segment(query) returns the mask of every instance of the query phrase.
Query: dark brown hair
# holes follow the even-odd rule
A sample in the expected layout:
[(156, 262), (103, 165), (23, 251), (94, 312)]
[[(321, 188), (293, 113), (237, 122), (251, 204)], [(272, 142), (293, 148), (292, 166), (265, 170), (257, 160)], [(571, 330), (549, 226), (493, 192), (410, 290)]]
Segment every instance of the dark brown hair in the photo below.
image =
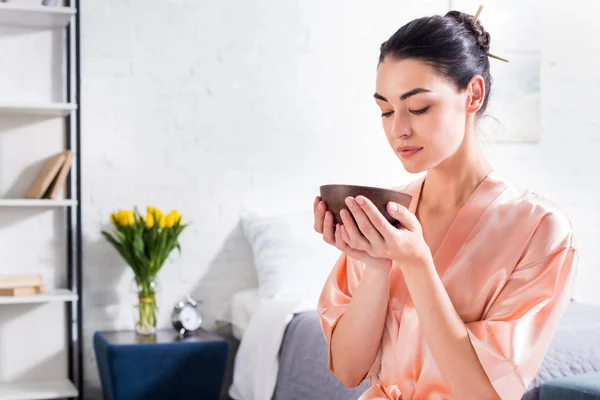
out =
[(380, 46), (379, 64), (387, 57), (397, 60), (408, 59), (415, 59), (423, 61), (429, 64), (442, 76), (456, 85), (459, 90), (465, 89), (473, 76), (481, 75), (485, 82), (485, 97), (478, 114), (484, 113), (488, 103), (492, 82), (488, 54), (490, 43), (490, 36), (479, 21), (473, 24), (473, 16), (457, 11), (451, 11), (443, 16), (438, 15), (416, 19), (404, 25)]

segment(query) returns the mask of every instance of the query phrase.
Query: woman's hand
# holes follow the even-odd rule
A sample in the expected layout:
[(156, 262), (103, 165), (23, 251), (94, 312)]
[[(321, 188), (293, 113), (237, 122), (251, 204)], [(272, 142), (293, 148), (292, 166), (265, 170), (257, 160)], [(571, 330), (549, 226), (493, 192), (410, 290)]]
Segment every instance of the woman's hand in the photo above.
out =
[(314, 213), (314, 230), (323, 235), (323, 240), (327, 243), (334, 246), (339, 250), (351, 257), (371, 267), (384, 268), (391, 268), (392, 263), (391, 259), (383, 257), (375, 257), (371, 255), (366, 251), (353, 248), (346, 242), (342, 238), (341, 224), (334, 228), (333, 223), (333, 214), (327, 208), (325, 204), (318, 195), (315, 199), (313, 207)]
[(423, 237), (421, 226), (415, 215), (404, 206), (391, 202), (387, 204), (387, 209), (391, 216), (401, 223), (402, 228), (398, 229), (391, 225), (368, 198), (360, 195), (355, 198), (350, 197), (346, 198), (346, 204), (352, 215), (346, 210), (341, 211), (343, 225), (339, 228), (341, 237), (346, 245), (355, 251), (366, 252), (372, 257), (377, 258), (389, 259), (397, 262), (401, 268), (419, 265), (431, 261), (431, 253)]

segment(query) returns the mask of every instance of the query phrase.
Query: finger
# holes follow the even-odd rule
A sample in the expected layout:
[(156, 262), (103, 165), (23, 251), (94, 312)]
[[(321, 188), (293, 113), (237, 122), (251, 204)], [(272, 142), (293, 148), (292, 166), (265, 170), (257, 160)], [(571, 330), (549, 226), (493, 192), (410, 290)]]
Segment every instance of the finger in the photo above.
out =
[(343, 209), (339, 212), (342, 218), (343, 228), (347, 232), (348, 240), (345, 241), (353, 248), (363, 250), (369, 249), (371, 245), (370, 243), (360, 231), (352, 218), (352, 216), (348, 210)]
[(372, 246), (376, 246), (383, 243), (383, 237), (379, 231), (374, 227), (369, 218), (359, 204), (351, 197), (346, 197), (346, 203), (352, 214), (353, 215), (359, 230)]
[(342, 238), (344, 242), (349, 244), (351, 241), (351, 240), (345, 227), (342, 224), (340, 231), (341, 238)]
[(316, 214), (317, 208), (321, 200), (320, 196), (316, 196), (314, 201), (313, 204), (313, 212), (315, 212)]
[(389, 202), (387, 206), (388, 211), (392, 217), (401, 223), (402, 227), (412, 232), (421, 232), (421, 225), (416, 216), (405, 207), (399, 204), (393, 202)]
[(357, 254), (363, 254), (367, 251), (356, 249), (353, 244), (352, 244), (347, 232), (346, 228), (342, 225), (340, 227), (340, 236), (342, 240), (344, 248), (344, 250), (343, 251), (350, 255)]
[(338, 249), (342, 251), (344, 251), (348, 246), (346, 242), (344, 240), (342, 236), (343, 225), (342, 225), (338, 223), (336, 226), (335, 233), (335, 244)]
[(368, 219), (373, 227), (377, 230), (380, 236), (384, 238), (390, 234), (392, 234), (395, 229), (387, 220), (375, 205), (367, 198), (363, 196), (357, 196), (356, 202), (365, 214)]
[(357, 257), (360, 251), (352, 248), (346, 241), (343, 236), (344, 236), (348, 239), (346, 230), (342, 224), (338, 224), (338, 228), (336, 229), (335, 238), (336, 247), (341, 251), (352, 257)]
[(323, 220), (323, 238), (326, 243), (333, 245), (335, 244), (335, 240), (333, 228), (333, 217), (331, 212), (327, 211)]
[[(339, 233), (340, 238), (335, 240), (341, 240), (340, 244), (335, 246), (350, 257), (363, 262), (374, 265), (377, 263), (378, 259), (372, 256), (367, 252), (363, 250), (359, 250), (352, 247), (347, 243), (343, 240), (342, 236), (346, 234), (343, 225), (340, 226), (340, 235)], [(381, 262), (382, 258), (379, 262)]]
[(314, 229), (319, 233), (323, 233), (324, 219), (326, 211), (326, 207), (324, 202), (319, 200), (315, 207), (314, 216)]

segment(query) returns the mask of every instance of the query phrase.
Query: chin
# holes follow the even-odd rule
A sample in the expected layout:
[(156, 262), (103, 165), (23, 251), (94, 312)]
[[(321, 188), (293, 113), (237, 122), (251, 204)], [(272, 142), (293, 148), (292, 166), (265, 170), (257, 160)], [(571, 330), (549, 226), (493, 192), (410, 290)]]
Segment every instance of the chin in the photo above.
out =
[(428, 171), (436, 167), (440, 164), (440, 160), (436, 158), (430, 157), (426, 157), (431, 154), (424, 153), (422, 150), (421, 154), (418, 154), (414, 157), (409, 158), (405, 159), (399, 156), (398, 157), (407, 173), (416, 174)]
[(425, 164), (411, 161), (401, 160), (403, 166), (406, 171), (407, 172), (413, 174), (417, 174), (427, 170), (428, 169), (426, 165)]

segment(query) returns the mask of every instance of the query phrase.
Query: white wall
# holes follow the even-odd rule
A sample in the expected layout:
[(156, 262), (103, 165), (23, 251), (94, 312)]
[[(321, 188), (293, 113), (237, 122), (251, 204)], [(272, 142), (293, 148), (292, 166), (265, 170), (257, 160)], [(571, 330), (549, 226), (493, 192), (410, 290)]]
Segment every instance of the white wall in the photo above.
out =
[[(132, 275), (115, 253), (103, 240), (99, 231), (108, 227), (108, 214), (119, 208), (153, 205), (167, 209), (178, 208), (193, 225), (181, 236), (183, 255), (174, 257), (161, 273), (163, 292), (160, 324), (167, 327), (171, 304), (188, 290), (202, 301), (209, 328), (225, 307), (227, 297), (236, 290), (256, 284), (250, 270), (240, 268), (251, 256), (239, 233), (238, 216), (243, 206), (266, 202), (280, 208), (285, 201), (292, 207), (311, 204), (320, 184), (338, 181), (390, 186), (409, 179), (387, 146), (372, 96), (379, 44), (407, 20), (421, 15), (447, 12), (448, 1), (407, 2), (387, 0), (368, 5), (359, 1), (333, 2), (302, 1), (270, 2), (232, 2), (109, 0), (84, 2), (82, 10), (82, 90), (84, 246), (86, 378), (94, 385), (97, 379), (91, 344), (92, 331), (106, 329), (130, 329), (132, 321), (128, 290)], [(600, 233), (600, 215), (594, 206), (600, 202), (600, 193), (595, 164), (600, 147), (600, 115), (593, 109), (600, 82), (596, 18), (600, 5), (576, 0), (575, 14), (566, 21), (560, 7), (546, 5), (542, 39), (542, 141), (536, 145), (486, 145), (486, 151), (502, 174), (554, 200), (568, 212), (578, 233), (582, 261), (577, 293), (579, 300), (600, 303), (596, 288), (600, 275), (593, 250)], [(22, 265), (30, 254), (14, 242), (21, 236), (36, 241), (42, 256), (33, 260), (51, 276), (64, 256), (54, 248), (60, 237), (49, 240), (45, 233), (60, 222), (60, 214), (38, 215), (15, 224), (12, 213), (2, 225), (2, 252), (8, 265)], [(15, 177), (24, 162), (11, 150), (19, 146), (27, 150), (32, 164), (46, 152), (30, 145), (44, 141), (43, 126), (29, 127), (27, 138), (16, 135), (20, 126), (13, 122), (0, 136), (2, 190), (6, 196), (21, 191)], [(35, 64), (20, 66), (2, 63), (0, 73), (23, 73), (22, 83), (0, 78), (6, 96), (54, 96), (52, 85), (30, 81), (27, 68), (42, 68)], [(52, 45), (52, 39), (35, 39), (26, 34), (16, 39), (31, 46), (31, 57), (53, 58), (43, 50)], [(22, 49), (0, 37), (0, 50), (12, 45), (13, 53)], [(44, 69), (41, 74), (59, 76), (57, 71)]]
[(575, 296), (579, 301), (600, 304), (598, 285), (600, 278), (600, 264), (595, 253), (600, 237), (600, 185), (598, 159), (600, 148), (600, 115), (597, 110), (597, 95), (600, 84), (600, 29), (594, 16), (600, 12), (600, 3), (579, 0), (569, 3), (569, 8), (586, 11), (572, 14), (567, 18), (560, 3), (543, 4), (542, 13), (542, 63), (541, 67), (542, 115), (542, 141), (535, 145), (504, 145), (486, 149), (496, 166), (515, 182), (525, 185), (535, 192), (550, 198), (567, 212), (575, 229), (580, 250), (580, 273), (578, 278)]
[[(386, 185), (406, 180), (406, 175), (388, 149), (372, 95), (379, 45), (404, 21), (434, 8), (444, 11), (445, 1), (429, 1), (407, 13), (398, 1), (384, 1), (376, 8), (357, 1), (343, 3), (309, 1), (232, 3), (180, 1), (89, 2), (82, 11), (83, 57), (84, 205), (86, 333), (88, 338), (95, 329), (130, 328), (132, 323), (128, 294), (131, 274), (99, 235), (112, 210), (122, 207), (154, 205), (165, 208), (178, 208), (193, 224), (181, 237), (183, 254), (162, 270), (163, 296), (162, 323), (168, 324), (169, 312), (177, 297), (190, 290), (203, 304), (208, 327), (224, 309), (227, 297), (237, 290), (257, 284), (251, 270), (241, 268), (252, 255), (241, 238), (237, 220), (242, 206), (269, 200), (280, 208), (283, 202), (310, 207), (321, 183), (341, 181)], [(95, 380), (95, 366), (91, 363), (86, 376)], [(91, 359), (92, 349), (87, 341), (87, 356)]]

